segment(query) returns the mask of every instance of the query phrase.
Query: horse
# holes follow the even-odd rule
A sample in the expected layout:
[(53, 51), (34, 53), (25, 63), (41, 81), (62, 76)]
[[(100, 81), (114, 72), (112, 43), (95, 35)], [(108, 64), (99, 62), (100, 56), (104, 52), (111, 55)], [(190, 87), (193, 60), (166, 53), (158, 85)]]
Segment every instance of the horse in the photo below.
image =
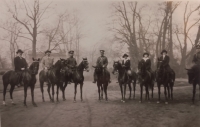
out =
[(84, 79), (83, 71), (86, 70), (88, 73), (89, 71), (88, 67), (89, 68), (88, 64), (89, 65), (87, 60), (83, 60), (75, 69), (73, 74), (74, 88), (74, 104), (76, 101), (76, 97), (77, 89), (77, 85), (80, 84), (80, 89), (81, 95), (80, 99), (81, 97), (81, 101), (83, 101), (82, 95), (82, 91)]
[[(26, 105), (27, 89), (29, 86), (31, 89), (32, 102), (33, 106), (37, 107), (37, 106), (34, 100), (34, 91), (36, 80), (36, 76), (38, 73), (39, 67), (39, 63), (40, 59), (34, 59), (33, 57), (33, 62), (28, 69), (24, 70), (22, 73), (22, 81), (24, 85), (24, 106), (28, 106)], [(15, 71), (11, 70), (7, 72), (2, 76), (4, 89), (3, 92), (3, 105), (6, 105), (5, 98), (7, 86), (10, 84), (11, 85), (10, 92), (11, 103), (14, 105), (15, 104), (13, 100), (13, 96), (12, 96), (15, 86), (19, 83), (19, 79), (17, 73)]]
[[(133, 80), (134, 97), (135, 99), (135, 94), (136, 78), (136, 73), (133, 71), (131, 71), (131, 75), (128, 79), (128, 76), (127, 76), (125, 68), (123, 68), (121, 63), (118, 61), (114, 61), (113, 66), (113, 73), (112, 71), (113, 75), (117, 70), (119, 74), (118, 76), (118, 80), (121, 91), (122, 99), (122, 100), (120, 101), (125, 102), (126, 88), (126, 84), (128, 84), (130, 92), (129, 99), (131, 99), (131, 90), (132, 92), (131, 84)], [(124, 90), (123, 88), (124, 85)]]
[(154, 76), (152, 75), (148, 72), (147, 71), (145, 65), (145, 63), (141, 61), (139, 61), (138, 66), (138, 78), (140, 85), (141, 90), (140, 92), (141, 96), (140, 97), (140, 101), (139, 101), (141, 104), (142, 100), (143, 90), (143, 86), (145, 86), (146, 94), (146, 99), (150, 100), (149, 95), (149, 87), (152, 91), (152, 99), (153, 97), (154, 81), (153, 83), (154, 79)]
[[(64, 64), (65, 60), (63, 59), (59, 59), (61, 60), (58, 60), (47, 72), (45, 76), (45, 70), (41, 70), (39, 74), (40, 87), (41, 89), (42, 94), (42, 98), (43, 102), (45, 102), (44, 95), (43, 91), (44, 92), (43, 88), (44, 82), (47, 82), (47, 86), (48, 86), (47, 90), (49, 95), (50, 101), (54, 102), (54, 86), (57, 85), (57, 93), (56, 91), (57, 97), (57, 102), (59, 102), (58, 96), (59, 92), (59, 88), (63, 88), (61, 86), (63, 81), (61, 80), (61, 76), (62, 77), (60, 72), (61, 68), (65, 67), (64, 66)], [(51, 97), (50, 91), (51, 85), (52, 87), (52, 95)]]
[[(160, 88), (163, 83), (164, 88), (165, 100), (165, 104), (168, 104), (168, 98), (173, 100), (173, 89), (175, 78), (175, 73), (172, 69), (173, 75), (170, 74), (165, 72), (164, 71), (161, 67), (162, 63), (163, 62), (158, 59), (157, 66), (157, 70), (155, 72), (156, 76), (156, 80), (158, 89), (158, 99), (157, 103), (160, 103), (160, 92), (161, 94), (160, 89)], [(167, 90), (168, 92), (168, 97), (167, 96)]]
[[(95, 72), (97, 76), (97, 84), (99, 97), (99, 101), (101, 101), (102, 98), (103, 100), (103, 90), (105, 94), (105, 100), (108, 101), (107, 93), (107, 89), (109, 82), (109, 77), (108, 79), (109, 73), (109, 71), (101, 66), (93, 66), (91, 67), (95, 68)], [(101, 97), (100, 95), (101, 93)]]
[(195, 65), (190, 69), (186, 69), (187, 71), (189, 83), (193, 85), (193, 95), (192, 99), (193, 105), (195, 101), (196, 87), (197, 83), (199, 86), (199, 100), (200, 98), (200, 69), (199, 65)]

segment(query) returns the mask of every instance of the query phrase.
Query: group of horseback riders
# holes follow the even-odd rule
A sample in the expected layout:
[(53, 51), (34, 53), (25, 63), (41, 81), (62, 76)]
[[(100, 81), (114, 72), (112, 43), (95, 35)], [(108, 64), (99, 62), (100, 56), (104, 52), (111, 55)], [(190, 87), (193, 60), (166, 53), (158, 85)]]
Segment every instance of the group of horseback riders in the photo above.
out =
[[(19, 76), (19, 84), (20, 82), (22, 77), (21, 75), (24, 70), (28, 67), (28, 65), (25, 58), (22, 57), (23, 52), (20, 48), (16, 53), (17, 53), (17, 57), (14, 58), (14, 61), (15, 71)], [(170, 68), (169, 61), (170, 63), (170, 58), (167, 54), (167, 52), (168, 51), (164, 50), (161, 52), (161, 56), (157, 59), (162, 63), (161, 65), (162, 70), (167, 73), (172, 73), (172, 69)], [(42, 62), (42, 66), (45, 71), (46, 74), (53, 65), (54, 63), (54, 59), (55, 58), (51, 57), (51, 51), (49, 50), (48, 49), (45, 53), (45, 57), (44, 57)], [(96, 62), (96, 66), (102, 67), (106, 71), (108, 72), (108, 76), (109, 82), (111, 82), (110, 77), (110, 73), (107, 71), (108, 59), (104, 54), (105, 52), (104, 50), (100, 50), (100, 54), (102, 54), (98, 58)], [(122, 62), (122, 65), (126, 71), (127, 76), (131, 76), (131, 62), (128, 54), (125, 53), (122, 57), (124, 58)], [(153, 72), (151, 68), (151, 60), (149, 57), (150, 54), (146, 52), (145, 52), (141, 61), (142, 62), (145, 64), (146, 71), (150, 74), (153, 75)], [(72, 56), (74, 56), (74, 51), (70, 50), (72, 51), (67, 52), (69, 53), (69, 58), (66, 59), (68, 67), (72, 69), (77, 66), (77, 64), (76, 59)], [(200, 64), (200, 51), (194, 55), (193, 62), (197, 64)], [(97, 76), (95, 70), (93, 75), (94, 79), (93, 83), (96, 83), (98, 77)], [(72, 79), (71, 82), (73, 82), (73, 78), (70, 79)]]

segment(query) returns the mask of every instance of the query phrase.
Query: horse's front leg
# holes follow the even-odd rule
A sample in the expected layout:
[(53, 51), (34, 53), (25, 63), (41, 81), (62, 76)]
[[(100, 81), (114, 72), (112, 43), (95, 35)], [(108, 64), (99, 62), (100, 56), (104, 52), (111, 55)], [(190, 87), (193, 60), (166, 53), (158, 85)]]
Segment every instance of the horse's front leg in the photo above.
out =
[(12, 96), (15, 86), (14, 84), (11, 84), (10, 93), (11, 102), (14, 106), (15, 104), (13, 100), (13, 96)]
[(133, 99), (135, 99), (135, 93), (136, 87), (136, 83), (135, 82), (137, 81), (134, 81), (133, 86), (134, 96), (133, 94)]
[(121, 100), (123, 103), (123, 92), (122, 85), (123, 84), (119, 83), (120, 86), (122, 99)]
[(141, 93), (140, 97), (140, 101), (138, 102), (142, 103), (143, 90), (143, 84), (141, 82), (140, 87), (141, 91), (139, 92)]
[(24, 106), (28, 107), (27, 106), (26, 104), (27, 92), (27, 84), (28, 83), (24, 84)]
[(59, 102), (59, 98), (58, 97), (59, 93), (59, 89), (62, 84), (63, 83), (58, 83), (57, 86), (57, 92), (56, 90), (57, 98), (57, 102)]
[(33, 106), (37, 107), (37, 106), (34, 100), (34, 92), (35, 84), (31, 84), (31, 90), (32, 102)]
[(195, 100), (196, 88), (196, 83), (193, 83), (193, 96), (192, 101), (194, 105)]
[(158, 99), (157, 103), (160, 103), (160, 94), (161, 94), (160, 90), (161, 84), (159, 83), (157, 83), (158, 89)]
[(124, 84), (124, 101), (122, 102), (126, 102), (125, 101), (126, 89), (126, 84)]
[(51, 84), (50, 83), (46, 84), (48, 85), (47, 91), (49, 95), (50, 101), (52, 101), (52, 96), (51, 98), (50, 90)]
[(100, 85), (101, 84), (97, 83), (98, 90), (99, 98), (99, 102), (101, 100), (100, 95)]
[(44, 95), (44, 91), (43, 86), (44, 82), (40, 81), (40, 87), (42, 94), (42, 98), (43, 102), (45, 102)]
[(168, 97), (170, 100), (170, 83), (167, 83), (167, 85)]
[(108, 101), (107, 93), (107, 89), (108, 83), (105, 83), (104, 86), (105, 100)]
[(101, 84), (101, 99), (103, 99), (103, 91), (104, 87), (103, 89), (103, 84)]
[(74, 104), (76, 102), (76, 98), (77, 90), (77, 83), (74, 83)]
[(131, 83), (128, 84), (130, 93), (129, 98), (130, 100), (131, 98), (132, 88), (131, 87)]
[(54, 102), (54, 85), (56, 84), (52, 84), (52, 102)]
[(82, 94), (83, 84), (84, 83), (80, 83), (80, 96), (82, 103), (83, 101)]
[(66, 81), (62, 89), (63, 97), (63, 101), (65, 101), (66, 100), (65, 95), (65, 90), (67, 86), (68, 82)]
[(174, 83), (173, 82), (171, 83), (170, 84), (171, 96), (172, 101), (173, 99), (173, 89)]
[(169, 104), (168, 103), (167, 90), (166, 92), (167, 88), (167, 84), (165, 84), (164, 87), (165, 100), (165, 104)]

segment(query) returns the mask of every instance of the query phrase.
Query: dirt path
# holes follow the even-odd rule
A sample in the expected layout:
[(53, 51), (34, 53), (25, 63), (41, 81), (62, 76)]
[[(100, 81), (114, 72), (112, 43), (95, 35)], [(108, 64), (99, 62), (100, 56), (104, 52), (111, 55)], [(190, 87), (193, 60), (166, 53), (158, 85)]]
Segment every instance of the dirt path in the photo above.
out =
[[(11, 105), (9, 99), (9, 95), (7, 92), (7, 106), (1, 106), (1, 117), (2, 127), (62, 127), (128, 127), (189, 127), (196, 127), (200, 126), (200, 110), (199, 101), (197, 101), (196, 105), (191, 105), (191, 96), (192, 86), (186, 86), (176, 87), (174, 91), (174, 101), (170, 101), (168, 105), (164, 105), (164, 99), (163, 88), (162, 91), (162, 100), (161, 104), (156, 104), (157, 98), (157, 89), (155, 88), (154, 96), (155, 98), (149, 103), (146, 101), (140, 104), (139, 101), (139, 88), (137, 85), (136, 100), (127, 100), (126, 104), (120, 101), (121, 97), (118, 85), (110, 84), (108, 94), (109, 100), (108, 102), (104, 101), (98, 102), (97, 86), (91, 83), (87, 82), (84, 85), (84, 97), (83, 95), (84, 102), (80, 102), (80, 94), (78, 86), (77, 102), (73, 104), (73, 95), (74, 89), (73, 85), (68, 85), (66, 92), (66, 101), (62, 101), (60, 91), (60, 103), (50, 103), (45, 87), (45, 98), (46, 102), (42, 102), (41, 92), (39, 88), (35, 88), (35, 100), (38, 106), (39, 107), (33, 107), (31, 103), (30, 90), (28, 92), (28, 96), (27, 101), (28, 109), (23, 106), (23, 90), (14, 91), (14, 100), (16, 104), (15, 106)], [(127, 98), (129, 93), (127, 92)], [(2, 98), (0, 101), (2, 102)]]

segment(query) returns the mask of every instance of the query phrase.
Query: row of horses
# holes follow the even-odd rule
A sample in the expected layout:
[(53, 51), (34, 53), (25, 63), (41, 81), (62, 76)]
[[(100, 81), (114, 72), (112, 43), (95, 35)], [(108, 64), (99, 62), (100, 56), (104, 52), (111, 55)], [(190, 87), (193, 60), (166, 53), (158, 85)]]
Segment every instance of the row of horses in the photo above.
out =
[[(131, 100), (132, 93), (132, 89), (131, 84), (133, 84), (133, 90), (134, 94), (133, 96), (135, 99), (135, 92), (137, 79), (140, 85), (140, 102), (142, 102), (143, 91), (143, 87), (145, 87), (146, 95), (146, 99), (150, 99), (149, 94), (150, 89), (152, 93), (151, 96), (153, 99), (154, 82), (157, 81), (158, 91), (158, 99), (157, 103), (160, 103), (160, 89), (162, 84), (164, 86), (165, 102), (167, 104), (169, 99), (173, 99), (173, 88), (175, 79), (175, 75), (174, 70), (172, 74), (164, 72), (161, 66), (161, 62), (158, 61), (157, 65), (157, 69), (154, 71), (153, 75), (146, 71), (145, 63), (141, 62), (138, 63), (138, 72), (131, 71), (131, 75), (128, 76), (125, 69), (119, 61), (115, 61), (113, 65), (113, 74), (118, 71), (118, 81), (121, 91), (122, 98), (121, 101), (125, 103), (126, 87), (127, 83), (130, 91), (129, 98)], [(59, 59), (46, 73), (45, 69), (40, 71), (39, 76), (40, 87), (42, 94), (42, 100), (45, 101), (44, 94), (44, 82), (47, 82), (47, 89), (50, 101), (54, 102), (54, 95), (55, 93), (54, 86), (57, 86), (56, 93), (56, 101), (59, 101), (58, 94), (59, 96), (59, 88), (62, 92), (62, 96), (64, 102), (66, 100), (65, 95), (65, 90), (69, 82), (73, 79), (74, 85), (74, 102), (76, 102), (77, 87), (80, 83), (81, 101), (83, 101), (82, 93), (84, 78), (83, 71), (89, 71), (89, 65), (88, 61), (83, 60), (78, 66), (73, 68), (73, 70), (67, 66), (65, 59)], [(34, 100), (34, 90), (36, 82), (36, 75), (38, 74), (39, 68), (40, 59), (34, 59), (33, 57), (33, 61), (29, 68), (23, 71), (22, 76), (22, 82), (24, 85), (24, 104), (26, 107), (27, 88), (30, 87), (31, 89), (32, 105), (37, 106)], [(107, 69), (97, 66), (93, 66), (97, 75), (97, 84), (98, 90), (99, 100), (103, 99), (103, 91), (105, 94), (105, 100), (108, 100), (107, 93), (107, 89), (109, 82), (109, 73)], [(18, 83), (18, 77), (16, 71), (11, 70), (2, 75), (4, 89), (3, 90), (3, 104), (6, 105), (5, 98), (7, 88), (9, 84), (11, 85), (10, 92), (11, 103), (14, 104), (12, 95), (15, 87)], [(199, 84), (199, 72), (197, 77), (196, 75), (197, 73), (194, 74), (194, 69), (188, 69), (188, 74), (189, 80), (194, 80), (193, 85), (193, 104), (195, 98), (196, 84)], [(52, 87), (52, 93), (50, 92)]]

